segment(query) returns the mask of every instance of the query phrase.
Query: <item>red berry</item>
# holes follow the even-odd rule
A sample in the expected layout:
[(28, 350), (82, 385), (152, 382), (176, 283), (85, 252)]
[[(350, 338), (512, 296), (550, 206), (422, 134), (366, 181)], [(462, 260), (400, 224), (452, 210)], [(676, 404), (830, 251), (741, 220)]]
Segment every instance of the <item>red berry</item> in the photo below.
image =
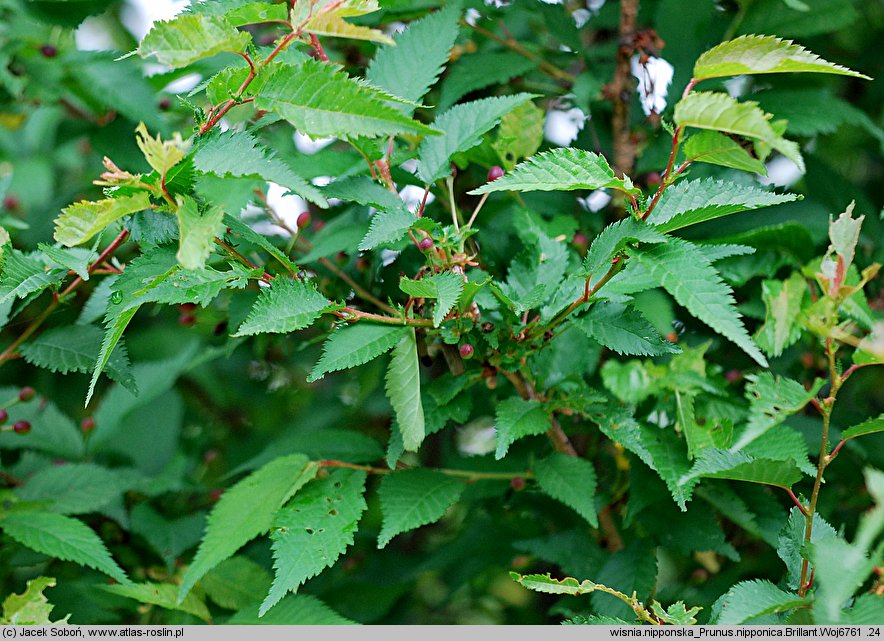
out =
[(472, 357), (474, 353), (474, 349), (472, 345), (468, 343), (464, 343), (466, 344), (461, 345), (459, 349), (461, 357), (465, 359), (468, 359)]
[(55, 46), (48, 44), (41, 46), (40, 50), (40, 54), (47, 58), (52, 58), (56, 56), (58, 52), (57, 48)]
[(196, 318), (193, 314), (180, 314), (178, 321), (181, 326), (185, 327), (189, 327), (193, 326), (196, 322)]
[(355, 268), (360, 272), (365, 272), (369, 267), (369, 261), (363, 257), (359, 257), (355, 262)]
[(504, 170), (499, 166), (495, 165), (490, 168), (487, 175), (487, 181), (492, 182), (504, 176)]
[(87, 417), (82, 420), (80, 425), (81, 431), (85, 434), (91, 433), (95, 429), (96, 425), (95, 420), (91, 417)]
[(3, 207), (8, 211), (15, 211), (19, 209), (20, 203), (18, 199), (15, 195), (9, 194), (4, 197), (3, 202)]
[(306, 211), (299, 214), (296, 220), (297, 229), (301, 230), (305, 228), (310, 225), (311, 220), (311, 216), (310, 212)]
[(18, 397), (19, 401), (23, 402), (27, 402), (33, 399), (36, 395), (36, 391), (31, 387), (27, 386), (22, 388), (19, 392)]
[(649, 186), (658, 186), (662, 180), (661, 175), (657, 172), (652, 172), (647, 175), (647, 182)]
[(179, 305), (179, 311), (183, 313), (192, 313), (196, 308), (196, 303), (183, 303)]
[(162, 98), (158, 103), (158, 108), (163, 111), (168, 111), (171, 107), (171, 103), (170, 99), (166, 98)]
[(4, 409), (0, 409), (0, 425), (2, 425), (7, 421), (8, 417), (8, 412)]
[(669, 332), (665, 337), (666, 340), (672, 343), (676, 343), (678, 340), (678, 335), (673, 331), (674, 332)]
[(209, 499), (211, 502), (215, 502), (219, 501), (223, 494), (224, 490), (219, 488), (215, 488), (209, 492)]
[(733, 383), (738, 382), (743, 376), (739, 370), (733, 369), (728, 371), (724, 374), (725, 378), (728, 382)]
[(31, 431), (32, 427), (28, 421), (24, 420), (18, 420), (13, 425), (13, 429), (15, 433), (20, 434), (26, 434)]
[(514, 477), (511, 481), (510, 485), (512, 489), (516, 491), (520, 491), (525, 488), (526, 484), (524, 478), (518, 477)]
[(432, 238), (426, 237), (419, 241), (419, 248), (423, 251), (427, 251), (433, 248), (434, 244)]
[(572, 240), (572, 244), (576, 247), (583, 249), (588, 248), (589, 240), (587, 236), (581, 232), (576, 232)]

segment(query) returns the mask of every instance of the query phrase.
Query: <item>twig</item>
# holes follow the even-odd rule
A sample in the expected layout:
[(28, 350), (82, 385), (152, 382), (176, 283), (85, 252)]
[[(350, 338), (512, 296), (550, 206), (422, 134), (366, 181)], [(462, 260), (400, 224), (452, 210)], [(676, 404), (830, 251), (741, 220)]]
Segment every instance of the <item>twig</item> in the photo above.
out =
[(638, 11), (638, 0), (621, 0), (619, 31), (620, 45), (618, 49), (614, 77), (608, 89), (613, 103), (613, 115), (612, 120), (615, 169), (623, 176), (631, 173), (635, 163), (636, 148), (631, 139), (629, 123), (630, 102), (632, 85), (630, 58), (633, 52), (632, 43), (635, 37)]

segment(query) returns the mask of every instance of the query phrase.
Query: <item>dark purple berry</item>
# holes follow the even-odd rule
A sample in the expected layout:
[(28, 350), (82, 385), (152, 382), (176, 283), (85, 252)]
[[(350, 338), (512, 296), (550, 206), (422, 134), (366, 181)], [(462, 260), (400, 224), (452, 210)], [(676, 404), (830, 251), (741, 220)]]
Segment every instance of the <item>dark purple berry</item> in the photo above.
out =
[(8, 412), (4, 409), (0, 409), (0, 425), (3, 425), (8, 419)]
[(468, 359), (472, 357), (474, 353), (474, 349), (472, 345), (468, 343), (464, 343), (466, 344), (461, 345), (459, 349), (461, 357), (465, 359)]
[(311, 216), (310, 212), (306, 211), (299, 214), (297, 218), (296, 223), (298, 230), (301, 230), (305, 228), (310, 225), (311, 220)]
[(419, 248), (423, 251), (427, 251), (433, 248), (434, 244), (432, 238), (426, 237), (419, 241)]
[(54, 45), (46, 44), (40, 47), (40, 54), (47, 58), (53, 58), (58, 54), (58, 50)]
[(3, 207), (8, 211), (16, 211), (20, 208), (20, 203), (18, 199), (15, 195), (9, 194), (4, 197), (3, 202)]
[(495, 165), (490, 168), (487, 175), (487, 181), (492, 182), (504, 176), (504, 170), (499, 166)]
[(13, 425), (13, 429), (15, 433), (24, 435), (31, 431), (32, 427), (28, 421), (24, 420), (18, 420)]
[(180, 314), (178, 319), (179, 325), (185, 327), (189, 327), (193, 326), (196, 322), (196, 317), (192, 314), (185, 314)]
[(171, 107), (171, 103), (170, 99), (166, 98), (162, 98), (158, 103), (158, 108), (163, 111), (168, 111)]
[(23, 402), (27, 402), (32, 400), (36, 395), (36, 391), (31, 387), (27, 386), (20, 389), (18, 396), (19, 401)]
[(87, 417), (82, 420), (80, 425), (81, 431), (85, 434), (89, 434), (95, 429), (96, 425), (95, 419), (91, 417)]

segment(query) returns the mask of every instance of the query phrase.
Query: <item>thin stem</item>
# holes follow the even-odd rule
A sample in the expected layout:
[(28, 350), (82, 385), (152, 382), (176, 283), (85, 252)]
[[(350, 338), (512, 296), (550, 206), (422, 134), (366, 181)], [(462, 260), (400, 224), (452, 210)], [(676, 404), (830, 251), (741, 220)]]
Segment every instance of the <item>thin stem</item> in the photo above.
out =
[(454, 179), (450, 177), (446, 180), (448, 189), (451, 212), (454, 227), (455, 231), (459, 233), (460, 229), (458, 219), (458, 212), (457, 210), (454, 192)]
[(467, 228), (471, 228), (472, 224), (478, 215), (486, 201), (490, 193), (486, 193), (482, 195), (482, 196), (478, 204), (472, 214), (466, 225)]
[[(533, 471), (507, 472), (489, 472), (466, 470), (459, 470), (447, 468), (427, 468), (447, 476), (467, 479), (468, 481), (487, 480), (511, 480), (515, 478), (530, 479), (534, 477)], [(319, 467), (334, 467), (358, 470), (371, 474), (386, 475), (398, 470), (382, 468), (364, 465), (359, 465), (337, 460), (324, 460), (319, 462)]]
[(318, 260), (324, 267), (333, 273), (344, 282), (353, 289), (356, 295), (388, 313), (395, 314), (396, 310), (392, 307), (374, 296), (354, 280), (345, 272), (332, 263), (329, 259), (323, 257)]
[(433, 321), (430, 319), (419, 319), (403, 317), (384, 316), (366, 312), (350, 307), (345, 307), (333, 313), (344, 320), (350, 322), (357, 322), (362, 320), (384, 324), (420, 327), (433, 327)]
[(804, 506), (795, 495), (792, 490), (788, 488), (784, 488), (790, 497), (801, 512), (806, 518), (807, 514), (807, 510)]
[(310, 37), (310, 42), (311, 46), (316, 53), (320, 60), (325, 62), (329, 62), (329, 59), (317, 36), (311, 32)]

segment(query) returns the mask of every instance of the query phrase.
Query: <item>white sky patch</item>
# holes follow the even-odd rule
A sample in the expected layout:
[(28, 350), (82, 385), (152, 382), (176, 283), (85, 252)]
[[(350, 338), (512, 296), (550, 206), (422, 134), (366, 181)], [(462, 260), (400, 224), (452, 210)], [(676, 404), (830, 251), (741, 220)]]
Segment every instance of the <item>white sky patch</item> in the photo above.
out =
[(465, 456), (480, 456), (488, 454), (494, 451), (496, 447), (496, 432), (493, 418), (489, 416), (479, 418), (465, 425), (456, 432), (457, 447), (460, 453)]
[(566, 146), (572, 142), (583, 128), (588, 117), (578, 108), (574, 108), (567, 110), (551, 110), (547, 113), (544, 128), (544, 135), (547, 140), (561, 146)]
[[(285, 224), (292, 229), (296, 229), (299, 214), (308, 210), (308, 204), (302, 197), (289, 193), (288, 189), (274, 183), (268, 183), (267, 200), (268, 204)], [(266, 235), (275, 235), (285, 237), (291, 236), (288, 231), (270, 221), (261, 220), (250, 224), (256, 232)], [(263, 210), (249, 207), (245, 213), (253, 215)]]
[(174, 94), (180, 94), (189, 92), (197, 86), (202, 80), (202, 76), (197, 73), (191, 73), (183, 76), (172, 82), (164, 88), (164, 91)]
[(472, 8), (468, 8), (466, 12), (465, 17), (465, 21), (472, 26), (476, 26), (477, 22), (481, 19), (481, 13), (477, 10)]
[[(419, 207), (424, 195), (424, 188), (414, 185), (407, 185), (398, 193), (409, 210), (414, 211)], [(435, 200), (435, 196), (431, 193), (428, 193), (426, 204), (428, 205)]]
[(191, 3), (187, 0), (128, 0), (122, 9), (121, 20), (124, 25), (138, 40), (144, 37), (154, 22), (158, 20), (167, 20), (175, 16)]
[(112, 36), (101, 18), (93, 16), (84, 20), (74, 33), (75, 41), (78, 50), (83, 51), (104, 51), (116, 49), (116, 44)]
[(595, 190), (586, 197), (577, 199), (579, 204), (589, 211), (594, 213), (599, 211), (608, 205), (613, 197), (603, 190)]
[(768, 186), (772, 185), (786, 187), (790, 186), (799, 180), (802, 176), (802, 172), (794, 162), (782, 156), (779, 156), (774, 158), (766, 163), (767, 172), (768, 176), (759, 176), (758, 181), (762, 184)]
[(646, 116), (652, 113), (662, 113), (666, 106), (666, 96), (673, 77), (674, 69), (672, 65), (663, 58), (649, 57), (645, 65), (640, 65), (638, 56), (633, 56), (631, 60), (631, 74), (639, 80), (638, 89), (643, 110)]
[(295, 145), (299, 152), (306, 154), (313, 154), (323, 149), (335, 141), (336, 139), (332, 137), (322, 138), (314, 140), (308, 136), (299, 132), (294, 132), (293, 137)]
[(749, 76), (742, 75), (744, 76), (738, 76), (725, 80), (724, 83), (726, 89), (729, 95), (734, 98), (738, 98), (746, 93), (749, 83)]
[(497, 8), (502, 8), (510, 5), (512, 3), (508, 0), (485, 0), (486, 6), (493, 6)]

